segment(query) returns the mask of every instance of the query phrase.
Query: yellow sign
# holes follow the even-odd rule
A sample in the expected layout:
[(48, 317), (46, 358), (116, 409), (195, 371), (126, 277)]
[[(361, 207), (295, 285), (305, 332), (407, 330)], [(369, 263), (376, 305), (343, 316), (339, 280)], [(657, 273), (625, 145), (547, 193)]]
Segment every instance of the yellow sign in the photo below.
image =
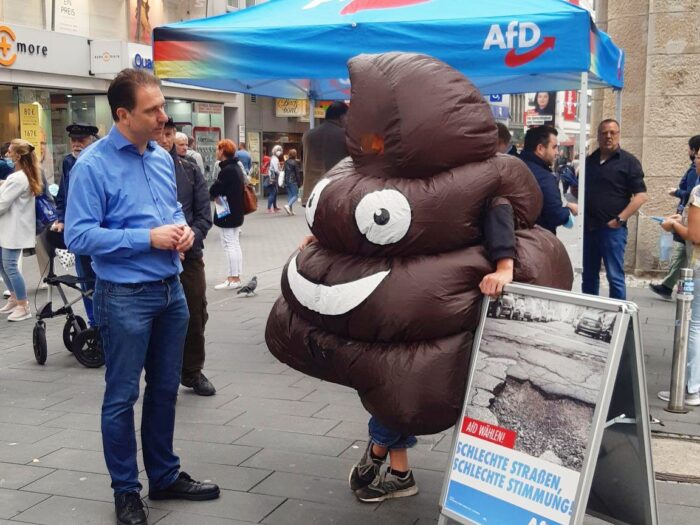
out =
[(308, 114), (308, 108), (307, 101), (303, 99), (289, 99), (277, 98), (275, 101), (275, 113), (276, 117), (302, 117)]
[(36, 147), (39, 147), (41, 131), (39, 109), (40, 111), (40, 106), (34, 103), (26, 104), (21, 103), (19, 106), (20, 108), (20, 137), (29, 142)]
[[(10, 67), (15, 61), (17, 57), (16, 53), (13, 53), (9, 56), (12, 45), (16, 39), (15, 33), (8, 27), (4, 25), (0, 25), (0, 49), (2, 56), (0, 59), (0, 65), (6, 67)], [(11, 42), (8, 42), (8, 37), (10, 38)]]

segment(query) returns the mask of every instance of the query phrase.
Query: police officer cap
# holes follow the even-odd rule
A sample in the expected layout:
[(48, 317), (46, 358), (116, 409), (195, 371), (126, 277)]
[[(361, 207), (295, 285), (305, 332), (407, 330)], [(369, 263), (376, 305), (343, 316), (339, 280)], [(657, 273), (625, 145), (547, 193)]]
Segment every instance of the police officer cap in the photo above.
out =
[(96, 136), (98, 132), (98, 128), (92, 125), (84, 123), (75, 122), (70, 125), (66, 127), (66, 132), (67, 131), (70, 137), (79, 137)]

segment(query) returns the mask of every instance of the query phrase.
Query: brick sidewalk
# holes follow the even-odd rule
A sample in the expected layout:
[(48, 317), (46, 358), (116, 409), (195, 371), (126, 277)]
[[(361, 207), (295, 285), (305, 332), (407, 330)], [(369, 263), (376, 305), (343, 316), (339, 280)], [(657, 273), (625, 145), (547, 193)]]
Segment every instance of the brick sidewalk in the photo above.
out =
[[(421, 493), (417, 497), (375, 505), (360, 505), (347, 488), (347, 475), (354, 461), (362, 453), (368, 416), (352, 390), (306, 377), (274, 360), (264, 345), (264, 328), (268, 311), (278, 295), (281, 267), (307, 230), (303, 216), (287, 217), (257, 213), (249, 217), (243, 228), (244, 280), (257, 274), (259, 295), (248, 299), (208, 289), (210, 319), (207, 328), (207, 374), (219, 391), (214, 398), (200, 398), (183, 388), (178, 403), (175, 444), (185, 469), (196, 478), (213, 480), (224, 489), (221, 499), (208, 503), (150, 502), (150, 522), (162, 525), (310, 524), (424, 524), (436, 523), (438, 497), (447, 460), (450, 435), (423, 436), (411, 456)], [(101, 448), (99, 415), (103, 389), (103, 370), (85, 370), (63, 347), (61, 340), (62, 319), (47, 320), (49, 357), (43, 368), (35, 363), (31, 344), (33, 323), (0, 323), (0, 525), (27, 523), (52, 525), (114, 524), (113, 501)], [(666, 425), (659, 430), (700, 436), (700, 411), (682, 416), (670, 416), (655, 397), (656, 390), (667, 388), (672, 342), (673, 304), (655, 300), (647, 290), (632, 289), (629, 295), (641, 306), (651, 412)], [(700, 491), (696, 485), (657, 483), (662, 525), (690, 523), (700, 510)], [(208, 283), (213, 286), (224, 277), (225, 268), (216, 227), (207, 240), (206, 258)], [(36, 259), (25, 259), (25, 274), (29, 283), (37, 283)]]

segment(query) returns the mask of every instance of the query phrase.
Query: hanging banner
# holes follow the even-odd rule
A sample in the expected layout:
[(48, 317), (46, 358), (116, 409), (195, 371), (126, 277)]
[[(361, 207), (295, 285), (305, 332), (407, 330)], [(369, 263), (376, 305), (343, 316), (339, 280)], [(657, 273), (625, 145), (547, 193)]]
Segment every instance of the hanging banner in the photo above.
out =
[(39, 111), (40, 107), (38, 104), (30, 103), (29, 104), (19, 103), (20, 121), (20, 137), (38, 148), (40, 141), (41, 131)]
[(537, 92), (528, 96), (528, 105), (532, 108), (525, 111), (524, 122), (526, 126), (535, 126), (542, 125), (555, 126), (556, 92)]
[(578, 92), (576, 91), (570, 90), (565, 92), (564, 100), (563, 117), (565, 121), (577, 121)]
[(54, 6), (55, 32), (65, 33), (89, 37), (89, 4), (88, 0), (56, 0)]

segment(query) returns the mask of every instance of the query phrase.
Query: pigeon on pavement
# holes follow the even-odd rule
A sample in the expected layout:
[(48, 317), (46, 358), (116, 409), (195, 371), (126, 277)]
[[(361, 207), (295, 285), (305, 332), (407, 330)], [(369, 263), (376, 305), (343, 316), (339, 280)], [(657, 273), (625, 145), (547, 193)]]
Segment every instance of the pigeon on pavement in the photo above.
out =
[(237, 292), (237, 294), (245, 293), (247, 298), (252, 295), (256, 295), (255, 290), (257, 286), (257, 278), (255, 275), (246, 285), (240, 288)]

